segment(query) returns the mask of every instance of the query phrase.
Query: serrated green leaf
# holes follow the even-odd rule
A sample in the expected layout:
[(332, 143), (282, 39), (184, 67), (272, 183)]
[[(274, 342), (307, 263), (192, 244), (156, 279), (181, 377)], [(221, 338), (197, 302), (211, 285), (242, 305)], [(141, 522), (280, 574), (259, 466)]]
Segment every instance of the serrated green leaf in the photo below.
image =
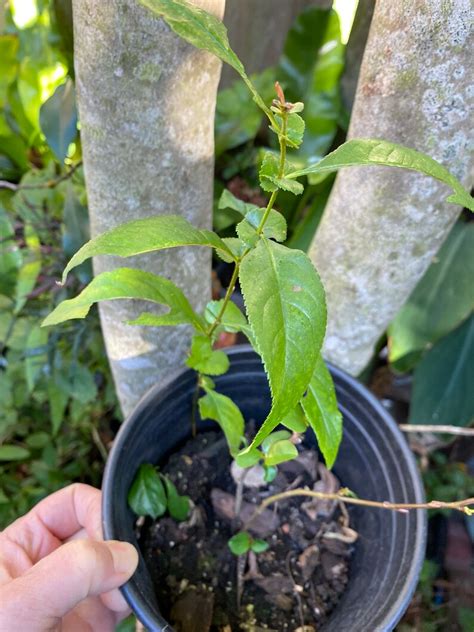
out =
[(96, 237), (85, 244), (71, 259), (64, 270), (62, 281), (65, 282), (69, 271), (91, 257), (99, 255), (114, 255), (122, 257), (128, 257), (153, 251), (183, 246), (198, 246), (211, 247), (232, 257), (232, 253), (223, 240), (216, 234), (211, 231), (197, 228), (181, 216), (169, 215), (141, 219), (122, 224)]
[(168, 306), (171, 310), (164, 315), (143, 314), (130, 324), (155, 325), (172, 325), (189, 323), (202, 330), (203, 324), (202, 318), (195, 313), (190, 304), (180, 289), (167, 279), (151, 273), (136, 269), (126, 268), (118, 268), (114, 270), (99, 274), (77, 297), (63, 301), (43, 321), (42, 326), (51, 326), (70, 319), (85, 318), (93, 304), (100, 301), (133, 298), (146, 300)]
[(309, 384), (307, 395), (300, 401), (309, 424), (315, 433), (320, 448), (328, 468), (332, 467), (336, 458), (342, 436), (342, 416), (337, 405), (337, 401), (332, 378), (321, 356), (319, 356), (313, 375)]
[(228, 397), (213, 390), (207, 390), (205, 395), (198, 400), (199, 410), (202, 419), (212, 419), (218, 423), (225, 435), (231, 454), (234, 455), (239, 449), (241, 445), (244, 432), (244, 420), (241, 411), (233, 401)]
[(308, 421), (300, 404), (298, 404), (294, 409), (287, 414), (281, 423), (292, 431), (298, 433), (304, 433), (308, 427)]
[[(298, 148), (303, 140), (305, 128), (305, 123), (302, 117), (295, 113), (290, 113), (287, 118), (287, 125), (286, 142), (289, 147)], [(275, 117), (281, 128), (283, 122), (281, 116), (278, 115)]]
[(298, 183), (294, 186), (296, 181), (286, 177), (286, 174), (291, 172), (291, 166), (285, 162), (284, 175), (279, 177), (280, 162), (278, 157), (273, 152), (268, 152), (264, 155), (259, 174), (261, 188), (268, 192), (273, 192), (280, 188), (296, 195), (303, 193), (304, 188), (302, 184)]
[(269, 381), (272, 395), (272, 409), (253, 441), (251, 447), (257, 446), (297, 404), (303, 395), (312, 377), (318, 358), (324, 335), (326, 323), (326, 308), (324, 290), (318, 275), (309, 258), (302, 252), (289, 249), (272, 241), (262, 238), (256, 248), (243, 259), (239, 276), (249, 322), (256, 340), (257, 350), (262, 358)]
[(433, 348), (424, 355), (414, 374), (413, 392), (410, 408), (409, 423), (424, 424), (444, 424), (460, 426), (466, 426), (474, 421), (474, 399), (472, 386), (474, 382), (474, 313), (456, 329), (436, 343)]
[(236, 231), (238, 236), (240, 240), (244, 242), (247, 246), (254, 247), (259, 240), (259, 236), (256, 231), (254, 227), (248, 222), (244, 219), (236, 225)]
[(150, 464), (142, 464), (139, 468), (129, 491), (128, 498), (128, 504), (137, 516), (150, 516), (155, 519), (161, 516), (166, 512), (167, 506), (167, 499), (165, 490), (159, 475), (154, 467)]
[(261, 188), (268, 192), (274, 192), (279, 187), (274, 183), (273, 179), (278, 177), (280, 160), (278, 156), (271, 152), (266, 152), (263, 157), (259, 173)]
[(388, 330), (389, 340), (389, 359), (396, 369), (405, 371), (411, 369), (424, 351), (464, 321), (474, 308), (474, 224), (459, 222), (454, 227), (431, 265), (391, 324)]
[[(286, 239), (287, 231), (287, 225), (284, 216), (273, 208), (268, 215), (263, 230), (263, 235), (268, 238), (281, 242)], [(245, 221), (249, 223), (255, 230), (259, 226), (266, 209), (262, 208), (256, 208), (248, 211), (245, 217)]]
[[(224, 331), (232, 333), (242, 332), (246, 335), (250, 342), (252, 342), (253, 338), (251, 329), (244, 315), (233, 301), (229, 301), (221, 318), (220, 328)], [(214, 323), (215, 320), (221, 309), (224, 302), (224, 298), (219, 300), (211, 301), (206, 305), (204, 316), (205, 320), (210, 324)]]
[(231, 551), (234, 555), (239, 556), (244, 554), (248, 552), (251, 548), (252, 540), (251, 536), (245, 531), (241, 531), (228, 540), (228, 545)]
[(190, 506), (189, 497), (180, 495), (172, 481), (166, 476), (162, 476), (165, 485), (167, 497), (167, 506), (171, 517), (178, 521), (182, 521), (186, 520), (189, 514)]
[(227, 372), (229, 365), (229, 357), (222, 351), (213, 349), (211, 341), (207, 336), (201, 335), (195, 335), (192, 339), (190, 355), (186, 361), (187, 366), (194, 369), (200, 373), (211, 375), (220, 375)]
[(219, 258), (228, 263), (234, 262), (240, 259), (247, 248), (246, 244), (239, 239), (232, 237), (222, 239), (231, 254), (226, 253), (222, 250), (216, 250), (216, 254), (217, 254)]
[[(218, 204), (219, 209), (229, 208), (236, 211), (243, 216), (248, 224), (256, 230), (259, 226), (262, 218), (266, 210), (265, 208), (260, 208), (253, 204), (247, 203), (237, 198), (228, 190), (224, 189)], [(287, 225), (284, 216), (276, 210), (271, 209), (264, 226), (263, 233), (266, 237), (274, 239), (278, 241), (284, 241), (286, 238)], [(248, 235), (251, 241), (255, 243), (255, 231), (249, 231), (248, 227), (244, 227), (245, 232), (244, 235), (239, 234), (239, 228), (237, 227), (237, 231), (241, 239), (245, 241), (244, 237)], [(243, 226), (242, 221), (238, 226)]]
[(16, 461), (25, 460), (30, 457), (30, 452), (26, 449), (19, 446), (13, 445), (8, 445), (4, 444), (0, 446), (0, 461)]
[(251, 92), (255, 101), (263, 110), (267, 111), (265, 104), (248, 77), (240, 60), (230, 47), (226, 28), (217, 18), (201, 9), (181, 0), (139, 0), (142, 4), (156, 14), (162, 16), (174, 32), (191, 44), (196, 47), (210, 52), (235, 69), (242, 78)]
[(224, 209), (229, 208), (236, 211), (244, 217), (251, 210), (259, 209), (256, 205), (246, 202), (238, 198), (231, 193), (228, 189), (224, 189), (219, 199), (218, 206), (219, 209)]
[(294, 444), (288, 439), (273, 442), (265, 456), (265, 466), (274, 466), (293, 459), (298, 456), (298, 451)]
[(40, 125), (43, 132), (50, 147), (58, 160), (62, 163), (67, 155), (69, 145), (73, 142), (77, 134), (77, 118), (76, 101), (74, 85), (71, 79), (67, 79), (66, 82), (57, 87), (54, 93), (42, 106), (40, 110)]
[(413, 170), (432, 177), (446, 184), (452, 188), (453, 192), (446, 200), (452, 203), (462, 205), (474, 212), (474, 200), (461, 184), (448, 170), (435, 160), (425, 154), (410, 148), (383, 140), (369, 139), (353, 139), (343, 144), (320, 161), (306, 168), (285, 174), (287, 179), (293, 179), (304, 175), (332, 171), (345, 167), (367, 165), (376, 165), (389, 166)]
[(254, 541), (253, 539), (251, 546), (251, 550), (258, 554), (264, 552), (269, 549), (269, 544), (265, 541), (261, 539), (255, 539)]

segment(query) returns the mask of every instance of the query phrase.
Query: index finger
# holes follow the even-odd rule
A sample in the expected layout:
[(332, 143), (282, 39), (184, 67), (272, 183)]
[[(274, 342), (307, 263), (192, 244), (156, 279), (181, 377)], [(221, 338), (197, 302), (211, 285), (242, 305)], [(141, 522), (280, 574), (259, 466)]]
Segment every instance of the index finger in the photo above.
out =
[(90, 538), (97, 540), (102, 540), (101, 517), (101, 491), (87, 485), (76, 483), (56, 492), (38, 503), (29, 513), (17, 520), (3, 531), (2, 536), (22, 547), (30, 559), (34, 563), (54, 550), (65, 540), (81, 529), (85, 529)]

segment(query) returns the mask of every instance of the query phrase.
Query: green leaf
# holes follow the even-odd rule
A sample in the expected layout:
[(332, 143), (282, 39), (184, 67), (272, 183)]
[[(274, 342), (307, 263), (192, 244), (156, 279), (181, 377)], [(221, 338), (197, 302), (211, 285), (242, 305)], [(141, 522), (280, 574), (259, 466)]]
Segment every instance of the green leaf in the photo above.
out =
[(339, 83), (344, 64), (344, 47), (341, 41), (339, 19), (336, 11), (311, 7), (300, 14), (288, 34), (279, 66), (277, 71), (277, 75), (285, 90), (285, 96), (290, 101), (301, 99), (306, 103), (303, 116), (306, 123), (306, 133), (301, 151), (305, 156), (313, 158), (323, 156), (331, 145), (336, 134), (341, 110)]
[(190, 508), (189, 497), (180, 495), (172, 481), (166, 476), (162, 477), (166, 490), (168, 511), (173, 518), (178, 521), (183, 521), (187, 519)]
[(320, 448), (328, 468), (332, 467), (336, 458), (342, 436), (342, 415), (338, 409), (333, 380), (320, 354), (313, 375), (309, 384), (307, 393), (301, 402), (305, 414), (310, 426), (314, 431)]
[(235, 455), (235, 460), (238, 466), (242, 468), (246, 468), (251, 467), (256, 464), (263, 458), (263, 454), (257, 449), (253, 449), (248, 452), (243, 452)]
[(259, 236), (254, 228), (244, 219), (236, 225), (236, 231), (238, 236), (247, 246), (254, 247), (259, 240)]
[(431, 265), (389, 327), (389, 359), (397, 370), (410, 370), (419, 358), (421, 353), (464, 321), (474, 308), (474, 246), (474, 224), (459, 222), (454, 227)]
[[(287, 125), (286, 142), (289, 147), (298, 148), (303, 140), (305, 129), (305, 123), (302, 117), (295, 113), (290, 113), (287, 118)], [(275, 118), (281, 128), (283, 121), (281, 116), (277, 115)], [(272, 128), (277, 134), (279, 130)]]
[(303, 395), (312, 377), (324, 336), (326, 321), (326, 308), (324, 290), (318, 275), (309, 258), (302, 252), (289, 249), (264, 237), (242, 262), (240, 270), (240, 282), (245, 302), (248, 319), (256, 340), (257, 350), (262, 358), (272, 394), (272, 409), (253, 441), (251, 447), (258, 445), (297, 404)]
[(286, 174), (286, 178), (296, 178), (300, 176), (337, 170), (343, 167), (367, 165), (377, 165), (397, 167), (416, 171), (432, 177), (450, 186), (454, 193), (447, 198), (450, 203), (462, 205), (474, 212), (474, 200), (461, 184), (450, 172), (434, 159), (416, 150), (383, 140), (369, 139), (353, 139), (343, 144), (317, 163), (306, 168)]
[(265, 465), (264, 468), (264, 481), (269, 484), (274, 481), (277, 475), (278, 471), (277, 467), (275, 466), (269, 466)]
[(28, 391), (31, 393), (40, 374), (47, 361), (46, 352), (47, 352), (48, 332), (35, 324), (31, 329), (26, 340), (25, 351), (25, 372)]
[(287, 414), (281, 423), (292, 431), (298, 433), (304, 433), (308, 427), (308, 421), (300, 404), (298, 404), (294, 409)]
[(273, 442), (265, 456), (265, 466), (274, 466), (293, 459), (298, 456), (298, 452), (296, 446), (288, 439)]
[(198, 402), (200, 415), (202, 419), (212, 419), (218, 423), (225, 435), (231, 454), (234, 455), (239, 449), (241, 445), (244, 432), (244, 419), (240, 410), (234, 402), (228, 397), (213, 390), (208, 389), (203, 397), (200, 398)]
[(0, 461), (18, 461), (25, 460), (30, 457), (30, 453), (27, 449), (14, 445), (8, 445), (4, 444), (0, 446)]
[(37, 278), (41, 270), (41, 245), (38, 236), (33, 228), (30, 224), (25, 224), (25, 240), (28, 252), (23, 264), (18, 273), (16, 288), (16, 298), (15, 313), (18, 314), (26, 303), (29, 294), (35, 286)]
[(267, 454), (272, 445), (276, 442), (291, 438), (291, 433), (286, 430), (281, 430), (277, 431), (271, 433), (262, 441), (261, 448), (264, 454)]
[[(265, 223), (263, 231), (263, 235), (268, 238), (281, 242), (286, 239), (287, 231), (287, 225), (284, 216), (276, 210), (272, 209), (269, 214)], [(262, 208), (255, 208), (255, 209), (248, 211), (244, 221), (249, 223), (254, 229), (257, 229), (262, 219), (266, 209)]]
[(244, 531), (241, 531), (228, 540), (228, 545), (232, 553), (237, 556), (243, 555), (249, 551), (252, 543), (252, 539), (248, 532)]
[(88, 367), (78, 364), (72, 364), (70, 370), (68, 389), (69, 393), (72, 398), (84, 404), (95, 400), (97, 396), (97, 387), (94, 380), (94, 374)]
[(67, 79), (66, 82), (57, 87), (54, 93), (42, 106), (40, 110), (40, 124), (43, 132), (50, 147), (61, 164), (67, 155), (69, 145), (75, 140), (77, 133), (77, 118), (76, 101), (74, 85), (71, 79)]
[(48, 380), (47, 389), (49, 403), (51, 426), (53, 435), (56, 435), (60, 428), (64, 417), (65, 410), (69, 400), (69, 390), (62, 388), (58, 381), (56, 373), (53, 373), (52, 377)]
[(18, 269), (20, 268), (22, 261), (22, 256), (15, 239), (13, 227), (6, 212), (0, 206), (0, 294), (7, 296), (12, 296), (14, 291)]
[(167, 279), (142, 270), (127, 268), (118, 268), (112, 271), (101, 273), (76, 297), (62, 302), (43, 321), (42, 326), (51, 326), (70, 319), (83, 318), (87, 315), (92, 305), (99, 301), (129, 298), (143, 299), (168, 306), (171, 310), (164, 315), (144, 314), (130, 323), (140, 325), (174, 325), (186, 323), (190, 323), (197, 328), (203, 328), (202, 318), (196, 314), (180, 289)]
[[(252, 331), (244, 315), (234, 302), (229, 301), (221, 318), (221, 322), (218, 331), (220, 328), (224, 331), (232, 333), (243, 332), (251, 342), (253, 340)], [(215, 320), (221, 309), (224, 302), (224, 299), (210, 301), (206, 306), (204, 316), (207, 323), (212, 324)]]
[(51, 440), (51, 436), (47, 432), (39, 431), (32, 434), (26, 437), (25, 442), (29, 448), (36, 449), (40, 449), (46, 446)]
[(232, 253), (223, 240), (216, 234), (211, 231), (197, 228), (181, 216), (167, 215), (136, 220), (123, 224), (104, 233), (89, 241), (74, 255), (65, 268), (62, 281), (65, 282), (69, 271), (91, 257), (99, 255), (114, 255), (122, 257), (127, 257), (158, 250), (183, 246), (205, 246), (214, 248), (232, 257)]
[[(224, 189), (219, 200), (218, 209), (224, 209), (229, 208), (238, 212), (245, 218), (245, 222), (250, 225), (253, 229), (257, 229), (266, 210), (265, 208), (260, 208), (253, 204), (247, 203), (237, 198), (228, 190)], [(281, 241), (285, 241), (287, 228), (284, 216), (276, 210), (272, 209), (269, 214), (264, 227), (263, 233), (266, 237)], [(247, 230), (245, 234), (250, 236), (251, 240), (255, 243), (255, 230), (249, 232), (247, 225), (243, 230)], [(240, 238), (245, 241), (244, 236), (240, 234), (238, 228), (238, 233)], [(243, 227), (243, 221), (238, 225)]]
[[(273, 192), (280, 188), (296, 195), (303, 193), (304, 186), (297, 182), (295, 187), (295, 181), (284, 176), (280, 177), (279, 175), (280, 163), (278, 156), (271, 152), (267, 152), (264, 156), (259, 173), (261, 188), (268, 192)], [(285, 163), (284, 174), (289, 173), (292, 169), (289, 163)]]
[(472, 386), (474, 382), (474, 313), (455, 330), (443, 338), (428, 352), (424, 356), (417, 368), (414, 375), (413, 393), (410, 408), (409, 423), (424, 424), (446, 424), (460, 426), (466, 426), (474, 421), (474, 398), (472, 394)]
[(218, 350), (213, 350), (211, 341), (207, 336), (201, 335), (196, 335), (192, 337), (191, 352), (185, 364), (190, 367), (201, 373), (209, 375), (220, 375), (226, 373), (229, 367), (229, 358), (225, 352)]
[(269, 544), (265, 541), (261, 539), (256, 539), (252, 541), (251, 548), (252, 551), (258, 554), (264, 552), (269, 549)]
[(154, 467), (150, 464), (142, 464), (139, 468), (133, 482), (128, 495), (128, 502), (134, 513), (140, 516), (150, 516), (155, 519), (161, 516), (166, 512), (167, 506), (167, 499), (165, 490), (159, 475)]

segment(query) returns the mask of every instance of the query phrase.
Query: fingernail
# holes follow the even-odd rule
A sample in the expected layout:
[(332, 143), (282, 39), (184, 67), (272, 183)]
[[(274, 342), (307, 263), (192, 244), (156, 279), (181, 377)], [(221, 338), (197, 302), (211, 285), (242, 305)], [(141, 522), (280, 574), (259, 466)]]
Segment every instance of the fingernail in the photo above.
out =
[(107, 545), (113, 557), (114, 569), (117, 574), (126, 574), (131, 576), (135, 570), (138, 564), (138, 554), (134, 546), (127, 542), (113, 541), (108, 541)]

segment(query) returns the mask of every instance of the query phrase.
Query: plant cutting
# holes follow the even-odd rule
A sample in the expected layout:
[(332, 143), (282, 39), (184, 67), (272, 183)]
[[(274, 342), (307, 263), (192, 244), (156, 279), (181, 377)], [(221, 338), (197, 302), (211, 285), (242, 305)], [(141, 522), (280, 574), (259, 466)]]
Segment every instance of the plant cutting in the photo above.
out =
[[(202, 519), (195, 494), (192, 502), (177, 489), (180, 470), (175, 459), (189, 460), (188, 481), (199, 475), (202, 452), (223, 478), (230, 475), (235, 497), (222, 496), (223, 490), (213, 487), (212, 510), (228, 523), (227, 533), (210, 535), (237, 557), (236, 587), (230, 587), (237, 611), (242, 605), (242, 585), (250, 579), (262, 582), (262, 566), (272, 564), (272, 532), (264, 529), (265, 538), (255, 533), (255, 520), (267, 507), (257, 507), (244, 517), (243, 506), (253, 494), (270, 503), (304, 494), (334, 503), (328, 510), (330, 517), (343, 503), (368, 504), (336, 481), (334, 491), (274, 488), (279, 477), (293, 486), (317, 484), (315, 470), (322, 480), (334, 465), (342, 439), (342, 418), (331, 374), (321, 356), (326, 320), (324, 290), (316, 270), (305, 253), (285, 247), (286, 225), (284, 217), (274, 208), (281, 190), (300, 196), (305, 189), (300, 179), (310, 176), (322, 178), (340, 168), (361, 165), (384, 165), (411, 169), (440, 180), (453, 189), (448, 201), (473, 209), (473, 200), (454, 176), (436, 161), (412, 149), (381, 140), (365, 139), (348, 141), (320, 161), (298, 170), (292, 166), (290, 153), (300, 146), (304, 137), (303, 102), (288, 103), (281, 85), (275, 83), (275, 99), (269, 105), (261, 98), (227, 40), (226, 29), (216, 18), (182, 1), (141, 0), (146, 7), (163, 18), (174, 31), (190, 43), (219, 57), (239, 73), (277, 138), (279, 152), (266, 152), (260, 168), (260, 185), (269, 198), (265, 209), (243, 202), (224, 190), (220, 203), (221, 208), (232, 208), (243, 216), (233, 238), (221, 238), (213, 231), (198, 229), (178, 215), (131, 221), (92, 239), (74, 255), (63, 273), (63, 284), (70, 270), (95, 255), (128, 257), (146, 252), (184, 246), (211, 247), (217, 256), (235, 266), (224, 299), (209, 302), (203, 314), (196, 313), (180, 288), (165, 278), (146, 271), (124, 267), (100, 274), (75, 298), (60, 303), (43, 323), (50, 326), (74, 318), (83, 318), (98, 301), (136, 298), (168, 307), (167, 313), (142, 312), (129, 324), (145, 326), (191, 325), (193, 332), (187, 364), (188, 370), (166, 387), (176, 398), (185, 383), (185, 404), (176, 403), (167, 425), (181, 424), (173, 441), (166, 433), (165, 422), (149, 417), (158, 414), (157, 404), (170, 408), (161, 395), (148, 399), (148, 413), (141, 404), (134, 415), (138, 443), (143, 419), (156, 423), (147, 445), (141, 442), (140, 462), (128, 463), (129, 471), (122, 473), (130, 506), (139, 514), (162, 519), (148, 535), (150, 547), (168, 547), (168, 565), (179, 531), (175, 519), (193, 529)], [(276, 605), (287, 622), (278, 629), (312, 629), (322, 596), (303, 598), (311, 585), (310, 566), (319, 564), (320, 546), (312, 559), (309, 545), (301, 551), (297, 562), (302, 570), (298, 578), (291, 558), (285, 561), (286, 574), (274, 569), (281, 582), (265, 592), (291, 595)], [(209, 628), (224, 629), (230, 620), (215, 623), (209, 598), (194, 588), (191, 597), (182, 582), (173, 589), (182, 597), (175, 602), (174, 619), (184, 626), (182, 610), (189, 613), (192, 603), (200, 603), (201, 611), (194, 616), (210, 618)], [(260, 390), (252, 410), (247, 394), (232, 398), (230, 382), (239, 365), (250, 366)], [(243, 332), (255, 351), (229, 354), (214, 348), (221, 332)], [(325, 531), (326, 540), (351, 545), (357, 536), (343, 511)], [(275, 626), (275, 619), (261, 620), (253, 607), (260, 598), (258, 591), (231, 623), (256, 630), (259, 625)], [(226, 458), (209, 446), (206, 419), (219, 424), (229, 451)], [(155, 604), (140, 610), (144, 623), (153, 629), (166, 629)], [(313, 433), (327, 467), (302, 462), (316, 454), (302, 436)], [(126, 457), (123, 428), (110, 469)], [(291, 532), (294, 505), (273, 529)], [(393, 502), (395, 510), (421, 506), (419, 492), (405, 495), (419, 502)], [(246, 315), (231, 300), (237, 281), (243, 293)], [(239, 389), (255, 390), (241, 370)], [(343, 589), (348, 576), (345, 566), (341, 577), (331, 577)], [(306, 507), (306, 516), (317, 516), (322, 507)], [(333, 369), (341, 387), (351, 381)], [(369, 400), (368, 407), (383, 417), (376, 404)], [(270, 398), (266, 395), (262, 376), (267, 376)], [(180, 440), (194, 436), (184, 448), (179, 448)], [(340, 470), (341, 482), (353, 487)], [(377, 507), (388, 507), (383, 501), (372, 501)], [(400, 453), (409, 464), (410, 459), (400, 446)], [(261, 496), (251, 489), (267, 489)], [(164, 466), (164, 456), (175, 453)], [(268, 508), (264, 521), (271, 525)], [(466, 503), (457, 507), (467, 512)], [(160, 472), (153, 466), (160, 460)], [(279, 494), (272, 498), (271, 489)]]

